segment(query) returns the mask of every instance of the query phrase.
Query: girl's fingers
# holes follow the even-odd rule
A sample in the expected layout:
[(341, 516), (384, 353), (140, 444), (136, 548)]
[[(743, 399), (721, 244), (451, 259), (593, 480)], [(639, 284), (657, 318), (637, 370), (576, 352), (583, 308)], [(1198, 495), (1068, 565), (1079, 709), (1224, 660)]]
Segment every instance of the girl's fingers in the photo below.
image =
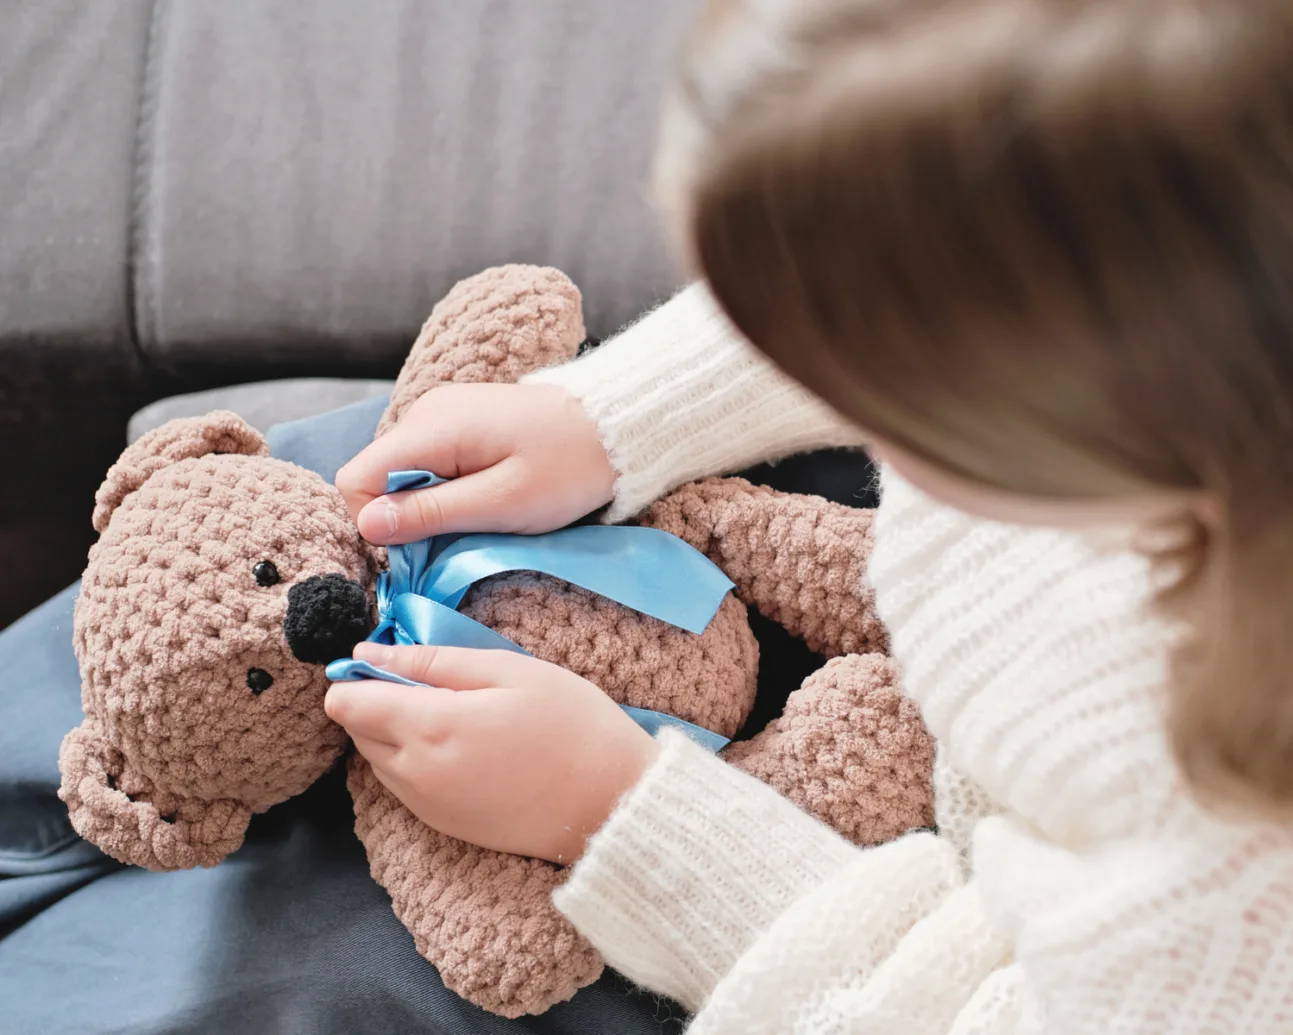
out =
[(391, 766), (376, 762), (364, 755), (375, 775), (384, 787), (399, 799), (407, 808), (412, 790), (406, 782), (398, 776)]
[(357, 526), (366, 540), (379, 545), (404, 544), (444, 533), (463, 532), (512, 532), (519, 528), (518, 522), (523, 515), (514, 502), (518, 485), (522, 480), (514, 470), (514, 462), (504, 460), (488, 468), (429, 488), (380, 496), (365, 504), (358, 513)]
[(537, 659), (508, 650), (488, 650), (441, 646), (389, 646), (365, 642), (355, 646), (354, 657), (393, 673), (433, 687), (456, 691), (527, 685), (541, 679), (549, 666)]
[(324, 704), (326, 714), (349, 732), (353, 740), (361, 737), (395, 746), (404, 742), (412, 732), (426, 728), (430, 716), (444, 700), (448, 692), (433, 686), (410, 687), (384, 681), (369, 680), (365, 681), (333, 683), (327, 693)]
[(351, 738), (360, 755), (375, 769), (389, 775), (396, 767), (396, 757), (401, 749), (395, 745), (361, 735), (352, 734)]
[(395, 470), (414, 469), (430, 470), (446, 478), (457, 473), (451, 458), (442, 455), (443, 451), (434, 449), (434, 438), (420, 441), (402, 428), (398, 428), (379, 438), (341, 468), (333, 479), (354, 519), (370, 502), (385, 494), (388, 473)]
[(444, 478), (454, 478), (473, 469), (465, 464), (461, 449), (462, 435), (456, 430), (457, 424), (449, 413), (449, 420), (406, 420), (390, 432), (378, 438), (337, 471), (334, 481), (354, 519), (358, 519), (359, 514), (373, 501), (385, 495), (388, 472), (407, 469), (428, 470)]

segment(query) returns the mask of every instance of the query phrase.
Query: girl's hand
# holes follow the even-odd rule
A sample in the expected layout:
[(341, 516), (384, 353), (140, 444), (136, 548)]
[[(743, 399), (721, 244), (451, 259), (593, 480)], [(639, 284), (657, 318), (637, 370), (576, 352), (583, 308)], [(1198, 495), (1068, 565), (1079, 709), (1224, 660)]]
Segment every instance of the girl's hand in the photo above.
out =
[[(535, 533), (559, 528), (611, 501), (616, 477), (595, 425), (576, 398), (555, 385), (455, 384), (434, 388), (419, 399), (394, 429), (371, 444), (337, 473), (336, 483), (362, 535), (372, 543), (386, 545), (407, 543), (445, 532), (490, 532)], [(427, 489), (384, 496), (388, 472), (408, 469), (427, 470), (454, 481)]]
[(595, 685), (559, 667), (508, 651), (485, 651), (445, 647), (389, 647), (364, 642), (355, 648), (354, 657), (428, 685), (420, 688), (375, 681), (332, 684), (325, 701), (326, 714), (346, 729), (383, 784), (428, 826), (451, 836), (496, 850), (570, 865), (581, 855), (588, 838), (606, 821), (619, 797), (636, 783), (656, 753), (655, 742)]

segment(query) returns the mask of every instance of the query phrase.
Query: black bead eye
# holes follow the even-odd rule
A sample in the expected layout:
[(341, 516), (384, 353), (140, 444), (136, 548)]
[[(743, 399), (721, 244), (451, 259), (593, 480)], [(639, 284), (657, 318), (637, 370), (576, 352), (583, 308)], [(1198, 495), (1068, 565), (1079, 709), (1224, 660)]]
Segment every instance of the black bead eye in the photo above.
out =
[(281, 581), (281, 576), (272, 561), (262, 560), (253, 567), (253, 574), (258, 584), (263, 587), (273, 586)]
[(272, 686), (273, 682), (272, 676), (264, 670), (259, 668), (250, 668), (247, 674), (247, 685), (254, 695), (259, 695)]

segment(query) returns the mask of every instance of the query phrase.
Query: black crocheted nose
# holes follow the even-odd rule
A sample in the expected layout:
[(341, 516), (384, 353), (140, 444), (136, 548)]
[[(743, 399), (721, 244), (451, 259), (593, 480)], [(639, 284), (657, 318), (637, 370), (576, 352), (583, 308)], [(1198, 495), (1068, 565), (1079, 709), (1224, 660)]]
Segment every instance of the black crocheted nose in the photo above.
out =
[(354, 646), (365, 638), (371, 630), (367, 598), (363, 586), (339, 574), (331, 574), (324, 576), (313, 576), (291, 587), (288, 592), (288, 606), (283, 625), (286, 640), (294, 656), (301, 661), (310, 664), (324, 664), (350, 656)]

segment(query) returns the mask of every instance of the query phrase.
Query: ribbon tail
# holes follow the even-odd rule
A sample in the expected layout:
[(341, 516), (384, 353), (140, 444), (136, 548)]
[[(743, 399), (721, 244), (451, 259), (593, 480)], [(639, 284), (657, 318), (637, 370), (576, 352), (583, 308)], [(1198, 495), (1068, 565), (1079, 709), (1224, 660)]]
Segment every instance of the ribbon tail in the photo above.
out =
[(729, 744), (730, 740), (714, 732), (671, 715), (654, 711), (622, 705), (620, 707), (642, 728), (653, 737), (657, 735), (661, 729), (668, 728), (678, 729), (701, 746), (713, 752), (718, 752)]
[(677, 537), (653, 528), (582, 526), (534, 536), (475, 534), (461, 537), (447, 544), (431, 563), (416, 591), (456, 607), (472, 584), (493, 575), (516, 571), (532, 571), (555, 577), (697, 635), (704, 631), (733, 584), (708, 558)]
[(339, 659), (328, 664), (325, 671), (327, 677), (330, 682), (340, 682), (370, 680), (377, 680), (395, 683), (411, 687), (420, 687), (426, 685), (379, 668), (368, 662), (354, 659)]

